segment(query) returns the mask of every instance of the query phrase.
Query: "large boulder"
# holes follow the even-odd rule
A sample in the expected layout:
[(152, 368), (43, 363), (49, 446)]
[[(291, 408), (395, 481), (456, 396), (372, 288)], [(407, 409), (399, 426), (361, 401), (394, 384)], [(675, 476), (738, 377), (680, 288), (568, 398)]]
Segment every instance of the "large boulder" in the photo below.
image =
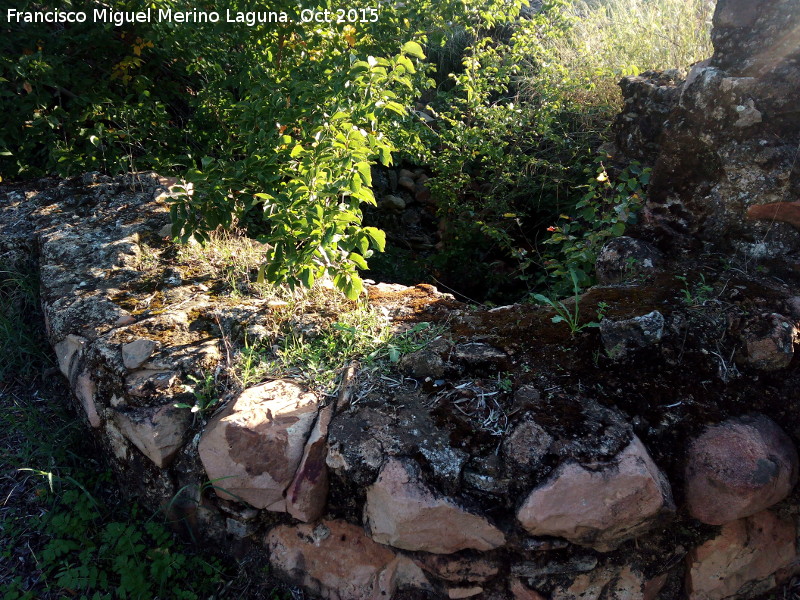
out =
[(200, 440), (198, 449), (203, 466), (218, 495), (223, 498), (243, 501), (255, 507), (280, 512), (287, 511), (285, 492), (292, 482), (303, 455), (305, 445), (317, 414), (317, 397), (291, 381), (276, 380), (245, 390), (209, 423)]
[(769, 507), (787, 496), (796, 482), (798, 475), (798, 455), (793, 443), (775, 422), (763, 415), (728, 420), (706, 430), (689, 445), (685, 476), (685, 491), (688, 508), (691, 515), (702, 522), (717, 525), (752, 515)]
[(649, 71), (636, 76), (624, 77), (619, 84), (622, 90), (623, 106), (614, 123), (615, 141), (616, 148), (628, 158), (641, 161), (646, 164), (653, 164), (660, 148), (660, 138), (666, 121), (679, 99), (683, 82), (678, 71), (659, 72)]
[[(793, 1), (757, 0), (719, 0), (714, 17), (714, 54), (708, 64), (696, 66), (688, 76), (678, 102), (664, 126), (661, 150), (654, 166), (644, 214), (646, 225), (664, 247), (711, 245), (729, 250), (734, 249), (753, 257), (780, 257), (800, 249), (800, 234), (784, 222), (780, 204), (800, 201), (800, 170), (794, 168), (800, 136), (800, 112), (795, 101), (800, 91), (800, 68), (795, 33), (800, 25), (800, 4)], [(778, 208), (752, 211), (767, 204)]]
[(649, 455), (641, 441), (634, 436), (629, 445), (610, 463), (602, 468), (592, 468), (570, 461), (561, 466), (550, 479), (532, 491), (519, 510), (517, 517), (524, 529), (534, 536), (548, 535), (562, 537), (574, 543), (605, 551), (615, 548), (624, 541), (642, 533), (652, 526), (662, 512), (674, 510), (670, 486)]

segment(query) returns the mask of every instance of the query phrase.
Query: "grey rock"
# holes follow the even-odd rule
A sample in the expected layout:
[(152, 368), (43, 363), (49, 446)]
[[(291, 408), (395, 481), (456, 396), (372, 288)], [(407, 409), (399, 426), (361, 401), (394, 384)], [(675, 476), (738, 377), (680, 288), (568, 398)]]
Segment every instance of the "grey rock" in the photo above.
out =
[(596, 275), (599, 283), (604, 285), (618, 283), (631, 279), (637, 276), (652, 273), (663, 263), (663, 255), (653, 246), (647, 242), (626, 236), (613, 239), (605, 244), (598, 254), (595, 265)]
[(648, 347), (660, 342), (663, 336), (665, 323), (663, 315), (658, 311), (653, 311), (647, 314), (629, 319), (615, 321), (610, 319), (603, 319), (600, 324), (601, 339), (608, 355), (614, 359), (624, 358), (631, 350)]
[(406, 207), (406, 203), (404, 199), (398, 196), (394, 195), (387, 195), (381, 200), (379, 204), (379, 208), (395, 212), (402, 212)]
[(546, 432), (543, 428), (533, 421), (524, 421), (516, 427), (504, 441), (502, 447), (505, 458), (521, 467), (528, 468), (538, 466), (548, 451), (553, 441), (553, 437)]
[(158, 343), (152, 340), (146, 339), (139, 339), (122, 345), (121, 350), (123, 363), (126, 368), (130, 370), (134, 370), (140, 367), (143, 363), (147, 361), (153, 353), (158, 347)]
[(445, 363), (439, 354), (427, 348), (413, 352), (402, 357), (398, 363), (398, 367), (405, 373), (415, 378), (422, 379), (429, 377), (436, 379), (443, 377), (445, 373)]
[(174, 371), (151, 369), (144, 369), (130, 374), (125, 380), (125, 385), (126, 391), (130, 396), (141, 397), (147, 397), (167, 392), (175, 382), (178, 374)]

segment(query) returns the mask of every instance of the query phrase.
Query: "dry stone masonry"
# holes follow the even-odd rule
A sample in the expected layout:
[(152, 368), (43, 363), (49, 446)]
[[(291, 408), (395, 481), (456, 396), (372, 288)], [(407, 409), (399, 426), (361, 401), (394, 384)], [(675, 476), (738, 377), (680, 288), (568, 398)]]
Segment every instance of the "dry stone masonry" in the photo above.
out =
[[(793, 351), (800, 319), (800, 278), (791, 254), (800, 247), (789, 216), (797, 193), (797, 43), (789, 43), (800, 22), (797, 2), (718, 0), (714, 57), (679, 85), (671, 75), (647, 82), (647, 97), (660, 104), (646, 131), (637, 131), (634, 116), (648, 101), (629, 102), (626, 142), (645, 142), (641, 157), (659, 155), (647, 215), (652, 241), (616, 239), (600, 254), (597, 285), (577, 300), (583, 320), (604, 311), (603, 327), (574, 334), (545, 307), (524, 304), (472, 309), (426, 285), (367, 284), (368, 300), (398, 330), (421, 321), (438, 323), (437, 336), (385, 372), (352, 367), (335, 397), (311, 391), (289, 373), (231, 393), (209, 410), (188, 408), (197, 400), (186, 388), (223, 366), (247, 336), (258, 336), (267, 346), (278, 341), (264, 323), (281, 302), (219, 294), (210, 282), (175, 260), (167, 207), (172, 181), (150, 173), (111, 178), (99, 175), (0, 188), (0, 261), (9, 268), (38, 260), (47, 334), (80, 416), (102, 445), (125, 491), (224, 552), (250, 556), (311, 596), (329, 599), (654, 600), (754, 598), (797, 576), (798, 464), (800, 366)], [(739, 249), (747, 261), (766, 251), (776, 263), (736, 263), (731, 253), (679, 256), (664, 241), (681, 239), (689, 246)], [(408, 171), (389, 186), (426, 203), (425, 173)], [(777, 206), (779, 225), (745, 219)], [(384, 209), (405, 214), (404, 198), (385, 199)]]

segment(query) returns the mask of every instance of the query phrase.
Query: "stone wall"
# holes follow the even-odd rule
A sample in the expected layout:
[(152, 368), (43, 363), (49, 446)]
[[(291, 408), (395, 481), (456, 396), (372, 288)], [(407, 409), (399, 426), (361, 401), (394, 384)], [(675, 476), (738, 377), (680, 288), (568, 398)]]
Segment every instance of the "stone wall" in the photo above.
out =
[[(420, 351), (403, 357), (393, 372), (348, 369), (336, 396), (320, 397), (291, 378), (273, 379), (233, 394), (215, 414), (191, 413), (185, 384), (215, 369), (275, 307), (256, 297), (219, 297), (203, 280), (175, 263), (173, 243), (166, 241), (168, 180), (150, 174), (113, 179), (91, 174), (80, 180), (3, 188), (0, 194), (0, 252), (5, 260), (29, 253), (41, 262), (43, 314), (59, 366), (87, 428), (101, 441), (124, 490), (194, 534), (232, 553), (266, 552), (274, 572), (321, 598), (674, 599), (746, 598), (780, 584), (795, 573), (799, 407), (793, 392), (800, 383), (793, 352), (800, 312), (795, 283), (777, 284), (768, 276), (730, 280), (730, 273), (705, 265), (673, 263), (642, 242), (621, 239), (612, 243), (597, 263), (602, 285), (581, 298), (581, 315), (593, 315), (601, 301), (607, 305), (603, 327), (574, 336), (544, 308), (524, 305), (472, 310), (427, 286), (368, 285), (370, 300), (401, 327), (420, 320), (442, 322), (445, 331)], [(705, 268), (716, 301), (688, 306), (678, 274)]]

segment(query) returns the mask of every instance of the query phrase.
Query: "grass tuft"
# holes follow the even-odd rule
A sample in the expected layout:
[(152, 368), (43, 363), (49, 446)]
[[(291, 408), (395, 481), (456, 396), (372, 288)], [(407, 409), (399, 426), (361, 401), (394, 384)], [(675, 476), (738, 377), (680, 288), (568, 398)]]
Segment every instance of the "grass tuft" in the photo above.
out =
[[(636, 75), (648, 70), (686, 69), (695, 62), (710, 57), (713, 51), (710, 38), (711, 22), (716, 2), (712, 0), (574, 0), (563, 8), (572, 25), (566, 35), (552, 41), (554, 63), (557, 67), (552, 76), (561, 78), (561, 87), (575, 101), (587, 108), (593, 106), (618, 106), (621, 98), (617, 83), (623, 76)], [(540, 84), (538, 78), (531, 78), (528, 93), (535, 93)]]
[(15, 379), (23, 380), (30, 378), (40, 371), (49, 360), (45, 349), (42, 314), (39, 306), (38, 287), (38, 273), (32, 268), (25, 271), (10, 269), (0, 265), (0, 384)]

